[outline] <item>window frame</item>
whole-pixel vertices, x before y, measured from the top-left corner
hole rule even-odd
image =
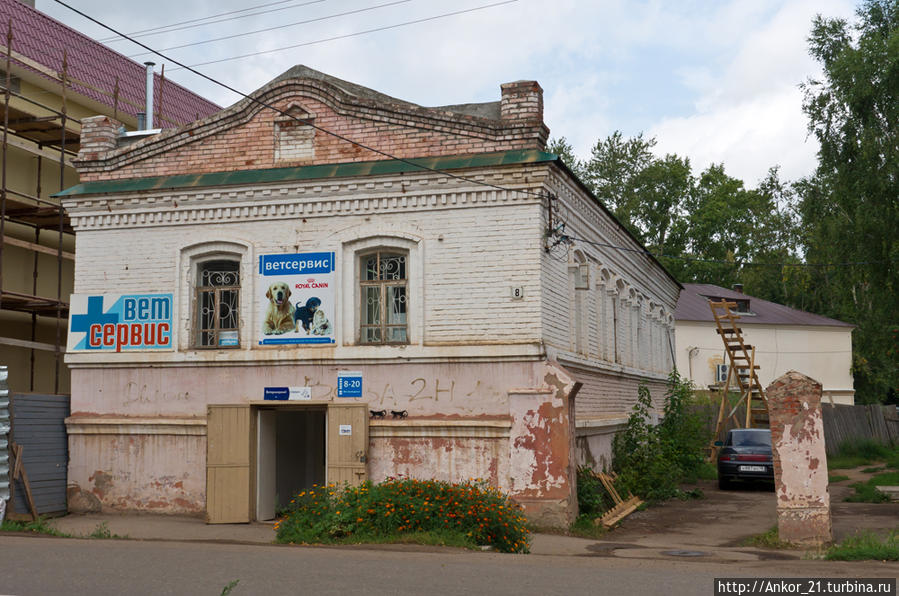
[[[190,323],[191,330],[190,343],[191,348],[200,350],[219,349],[240,349],[242,345],[241,341],[240,318],[242,283],[241,268],[241,259],[234,255],[216,255],[194,261]],[[201,280],[207,266],[220,263],[229,263],[235,266],[234,271],[222,271],[222,273],[236,273],[236,284],[224,285],[201,285]],[[222,302],[221,295],[226,291],[231,291],[235,297],[236,303],[232,307],[235,324],[235,328],[220,328],[221,317],[218,310]],[[201,329],[202,319],[199,311],[201,303],[201,294],[211,292],[213,296],[213,307],[216,313],[213,317],[214,325],[212,329]],[[237,331],[237,343],[233,345],[221,345],[219,333],[223,331]],[[200,343],[203,333],[212,333],[213,343],[206,345]]]
[[[410,250],[390,246],[381,246],[356,252],[355,257],[359,272],[357,286],[359,294],[358,306],[358,344],[367,346],[410,345],[410,320],[411,316],[410,299]],[[405,300],[405,322],[401,325],[388,323],[389,288],[402,287]],[[392,279],[382,278],[381,270],[382,257],[401,257],[404,261],[404,277],[400,279]],[[366,323],[367,292],[368,288],[377,288],[380,306],[378,324]],[[364,263],[374,255],[378,269],[375,280],[365,280],[366,267]],[[395,328],[404,328],[405,341],[390,341],[388,331]],[[381,341],[367,341],[365,329],[379,329]]]

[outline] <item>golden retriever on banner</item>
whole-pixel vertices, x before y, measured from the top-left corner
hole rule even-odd
[[[274,282],[269,287],[266,293],[269,303],[263,325],[263,333],[266,335],[279,335],[294,330],[294,314],[295,308],[293,304],[288,300],[291,294],[288,284],[283,282]]]

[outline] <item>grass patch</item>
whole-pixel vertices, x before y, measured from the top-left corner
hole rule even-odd
[[[379,484],[367,482],[357,486],[315,486],[296,495],[284,516],[275,523],[276,540],[281,543],[309,544],[318,543],[389,543],[406,542],[466,547],[489,546],[500,552],[529,552],[529,531],[520,507],[505,494],[481,481],[454,483],[408,479],[389,479]]]
[[[108,523],[104,521],[97,525],[97,526],[87,537],[95,539],[125,539],[129,537],[125,536],[113,534],[108,527]]]
[[[718,479],[717,465],[712,462],[702,462],[696,471],[696,479],[713,481]]]
[[[828,560],[864,560],[899,561],[899,529],[891,531],[886,537],[881,537],[869,532],[850,537],[831,547],[824,553],[824,558]]]
[[[844,481],[849,480],[849,476],[843,475],[829,475],[828,478],[829,483],[836,483]]]
[[[840,445],[838,452],[833,456],[828,458],[828,468],[832,470],[855,468],[883,461],[888,461],[898,465],[890,467],[899,467],[899,449],[888,447],[870,439],[865,440],[846,442]]]
[[[71,535],[57,530],[49,525],[43,517],[39,517],[37,521],[31,521],[25,522],[6,519],[0,525],[0,531],[13,532],[35,533],[67,538],[72,537]]]
[[[765,532],[748,538],[743,541],[743,546],[750,546],[775,549],[780,549],[793,548],[789,542],[779,540],[779,533],[776,525]]]
[[[899,485],[899,472],[888,472],[884,473],[880,473],[873,476],[868,482],[876,486],[894,486]]]
[[[849,485],[855,489],[855,493],[845,498],[845,502],[854,502],[877,503],[890,502],[889,496],[878,490],[870,481],[865,483],[859,482]]]
[[[595,524],[597,517],[590,515],[581,515],[569,526],[569,533],[574,536],[592,539],[598,539],[603,537],[608,531],[600,524]]]
[[[230,595],[233,590],[238,584],[240,580],[239,579],[233,580],[226,585],[221,592],[221,596],[226,596]]]
[[[887,467],[885,466],[882,466],[878,467],[872,467],[866,468],[861,470],[862,473],[871,474],[881,472],[887,469]]]

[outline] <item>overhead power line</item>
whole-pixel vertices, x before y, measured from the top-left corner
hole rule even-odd
[[[441,174],[451,178],[478,185],[500,190],[545,198],[547,194],[523,189],[515,189],[468,178],[451,172],[430,167],[405,158],[398,157],[376,148],[372,147],[296,117],[274,106],[240,91],[233,87],[176,60],[138,41],[61,0],[54,1],[94,23],[130,41],[172,63],[199,76],[204,79],[292,120],[338,139],[382,156],[423,170]],[[556,239],[553,246],[575,241],[621,251],[639,253],[656,259],[666,258],[698,262],[745,266],[820,267],[850,266],[883,264],[897,262],[893,260],[883,261],[864,261],[837,263],[756,263],[750,262],[738,263],[730,261],[698,258],[677,255],[655,254],[642,247],[638,248],[625,247],[603,242],[593,241],[561,233],[565,225],[554,228],[551,234]],[[518,0],[506,0],[506,1],[396,25],[387,28],[400,26],[512,3]]]
[[[251,7],[217,14],[152,28],[126,34],[118,34],[109,38],[99,39],[99,43],[106,43],[144,37],[188,29],[265,14],[326,2],[329,0],[312,0],[284,7],[216,20],[208,20],[219,17],[244,12],[258,8],[283,4],[294,0],[281,0],[281,1],[258,5]]]
[[[226,36],[183,44],[160,49],[159,51],[167,51],[206,44],[241,37],[287,28],[299,25],[307,24],[360,13],[396,5],[410,2],[411,0],[396,0],[391,2],[354,10],[295,22],[251,31],[238,33]],[[135,58],[151,54],[154,52],[145,52],[128,57]]]
[[[458,15],[487,9],[516,2],[519,0],[506,0],[499,2],[423,18],[342,35],[266,50],[192,64],[191,67],[205,66],[267,54],[333,41],[350,38],[371,33],[393,29]],[[182,64],[182,68],[188,68]],[[176,71],[181,69],[171,69]]]
[[[512,189],[482,181],[472,179],[421,164],[409,159],[398,157],[384,151],[353,140],[315,124],[301,119],[257,98],[251,96],[223,82],[182,63],[123,33],[61,0],[53,0],[58,4],[67,8],[77,14],[117,35],[121,36],[168,61],[199,76],[204,79],[230,91],[278,114],[338,139],[387,158],[410,165],[424,171],[431,171],[451,178],[486,187],[540,197],[544,198],[545,194],[523,189]],[[511,3],[518,0],[508,0],[492,5],[481,7],[479,9]]]

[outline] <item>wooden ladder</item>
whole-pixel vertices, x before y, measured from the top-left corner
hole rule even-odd
[[[760,367],[755,360],[756,351],[754,346],[745,343],[741,328],[736,325],[740,317],[735,311],[738,303],[724,300],[709,302],[717,328],[717,332],[723,341],[729,364],[727,379],[722,388],[721,402],[714,440],[719,438],[728,418],[732,418],[738,427],[768,426],[768,418],[767,400],[757,374]],[[741,392],[738,402],[728,411],[728,403],[727,396],[733,380]],[[735,414],[741,404],[745,404],[746,412],[745,418],[742,422]]]

